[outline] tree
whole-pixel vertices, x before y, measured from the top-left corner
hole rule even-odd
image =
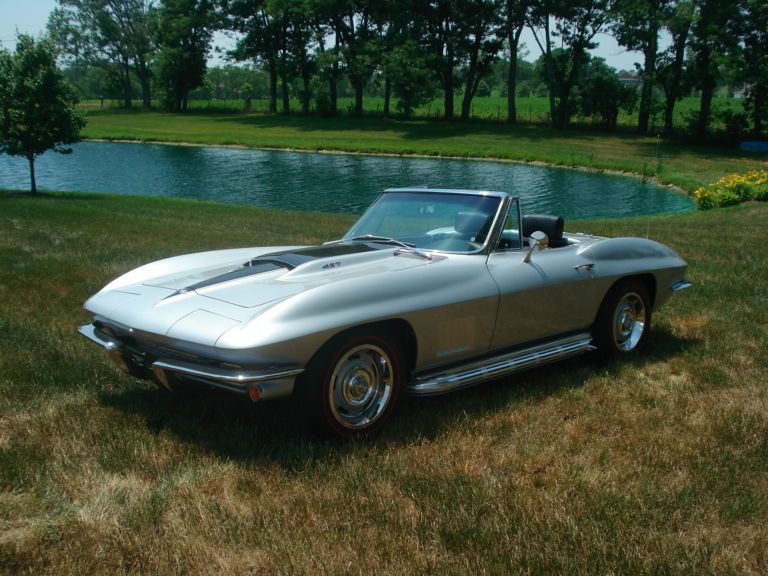
[[[532,11],[531,26],[536,41],[545,59],[546,69],[546,78],[549,93],[551,122],[555,127],[563,129],[567,127],[573,110],[571,96],[580,74],[582,67],[588,59],[588,50],[595,47],[594,39],[609,19],[611,0],[544,0]],[[560,39],[561,47],[554,50],[554,38]]]
[[[681,96],[682,90],[682,80],[686,49],[692,22],[694,9],[693,0],[679,0],[672,3],[672,9],[667,15],[664,25],[672,40],[670,47],[661,55],[657,70],[657,77],[665,93],[664,126],[664,133],[668,136],[672,135],[674,110],[676,102]]]
[[[391,83],[394,94],[398,97],[397,108],[404,117],[409,118],[415,108],[431,100],[434,95],[435,90],[432,79],[432,73],[426,65],[424,58],[418,46],[413,39],[400,44],[385,55],[384,64],[384,72]]]
[[[75,110],[77,99],[76,91],[65,79],[56,65],[56,53],[52,42],[48,39],[36,40],[26,35],[20,35],[17,40],[15,54],[10,54],[4,50],[0,51],[0,153],[25,157],[29,162],[32,193],[36,193],[35,159],[49,149],[64,154],[72,151],[67,145],[78,142],[80,129],[85,125],[85,121]]]
[[[269,112],[277,113],[277,91],[279,56],[281,40],[281,23],[268,8],[267,3],[263,0],[232,0],[228,10],[229,16],[228,27],[242,34],[234,50],[230,52],[230,56],[239,61],[252,60],[265,68],[269,75]]]
[[[363,94],[365,86],[373,73],[381,56],[374,16],[376,2],[370,0],[336,1],[335,17],[333,19],[334,29],[340,38],[342,47],[341,52],[344,63],[344,70],[351,83],[354,90],[354,103],[353,114],[361,117],[363,110]]]
[[[500,9],[497,0],[476,0],[472,1],[457,2],[457,10],[463,26],[461,42],[465,59],[465,79],[461,110],[461,121],[467,121],[470,117],[472,100],[478,88],[480,81],[490,70],[502,47],[502,39],[503,32]]]
[[[735,49],[738,41],[736,29],[738,11],[737,0],[697,0],[697,10],[693,18],[691,46],[693,53],[693,73],[696,86],[700,91],[700,107],[694,136],[701,141],[705,139],[712,113],[711,105],[716,87],[720,64],[723,58]]]
[[[432,2],[427,0],[423,0],[414,3],[416,17],[423,35],[422,42],[427,54],[426,62],[432,70],[443,92],[444,102],[444,119],[450,121],[454,119],[454,95],[456,80],[456,70],[462,59],[460,40],[461,36],[461,23],[458,15],[454,9],[454,0],[436,0]]]
[[[528,23],[532,0],[504,0],[504,26],[509,53],[509,64],[507,78],[507,123],[512,124],[517,124],[517,115],[516,98],[517,86],[519,47],[520,38],[525,27]]]
[[[636,102],[637,92],[635,88],[630,86],[624,86],[619,80],[617,72],[605,63],[603,58],[591,58],[583,73],[583,77],[580,82],[577,94],[578,107],[581,114],[599,119],[601,126],[607,131],[614,131],[617,126],[617,120],[620,110],[632,111]]]
[[[150,61],[153,54],[151,39],[154,12],[147,0],[58,0],[60,7],[53,11],[48,22],[48,31],[61,50],[73,58],[76,62],[82,60],[91,65],[103,68],[114,78],[120,78],[124,106],[128,108],[132,103],[132,71],[141,85],[143,106],[148,109],[151,105],[151,76]]]
[[[158,31],[160,43],[160,56],[159,79],[165,91],[166,106],[170,111],[187,111],[189,92],[202,84],[206,72],[207,58],[211,43],[216,17],[212,0],[163,0],[159,10]]]
[[[671,0],[617,0],[614,6],[615,21],[613,25],[613,32],[619,44],[631,50],[640,51],[643,55],[643,62],[639,69],[642,84],[638,118],[638,131],[643,134],[648,132],[650,116],[652,111],[653,89],[657,81],[657,65],[659,57],[659,36],[663,21],[669,14]]]
[[[270,112],[277,113],[278,80],[281,80],[283,112],[287,114],[290,110],[290,85],[295,77],[301,78],[303,87],[300,93],[303,113],[309,112],[311,93],[311,80],[317,64],[311,48],[315,33],[310,8],[305,2],[293,0],[233,0],[229,7],[228,27],[242,34],[235,49],[229,54],[238,60],[252,60],[268,70],[270,81]]]
[[[751,113],[754,138],[760,139],[763,135],[763,128],[764,122],[768,121],[768,4],[763,0],[741,0],[741,6],[739,22],[740,31],[739,35],[743,43],[743,47],[739,54],[738,78],[746,88],[745,108]]]

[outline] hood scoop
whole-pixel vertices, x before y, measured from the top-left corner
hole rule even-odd
[[[171,298],[180,295],[185,294],[207,287],[220,284],[254,275],[272,271],[282,268],[292,269],[291,267],[269,260],[261,261],[254,259],[245,264],[243,267],[231,271],[196,283],[180,289],[171,294],[166,298]]]

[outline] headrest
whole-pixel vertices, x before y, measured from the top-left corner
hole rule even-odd
[[[523,216],[522,224],[523,236],[528,238],[535,231],[542,231],[548,236],[550,243],[562,240],[564,225],[564,219],[560,216],[543,215],[535,214]]]
[[[462,234],[477,235],[485,224],[488,218],[488,216],[482,213],[472,212],[458,212],[455,219],[454,227],[456,231]]]

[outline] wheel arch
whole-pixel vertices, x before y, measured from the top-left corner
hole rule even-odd
[[[337,342],[353,335],[369,333],[382,333],[396,338],[404,357],[405,365],[405,372],[409,377],[415,367],[418,353],[418,344],[414,329],[409,322],[401,318],[382,320],[367,322],[347,327],[335,333],[322,342],[313,353],[307,363],[311,363],[316,357]]]
[[[653,308],[656,299],[657,289],[657,278],[651,273],[638,273],[619,277],[612,283],[606,292],[601,303],[602,304],[611,292],[618,284],[630,281],[639,281],[644,285],[648,292],[651,308]]]

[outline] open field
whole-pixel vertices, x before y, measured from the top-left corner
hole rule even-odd
[[[366,574],[765,574],[768,569],[768,344],[767,244],[768,206],[764,203],[682,215],[578,223],[578,230],[610,235],[646,235],[669,244],[688,260],[694,288],[679,295],[655,318],[649,355],[608,366],[587,356],[442,398],[406,401],[379,440],[369,444],[339,444],[302,437],[290,422],[288,404],[255,405],[224,395],[174,396],[115,372],[101,353],[74,332],[87,319],[81,308],[83,300],[113,277],[148,260],[183,252],[244,245],[311,243],[338,237],[351,221],[349,217],[291,213],[163,199],[74,194],[27,195],[0,192],[0,511],[0,574]],[[200,130],[194,115],[173,125],[178,131],[185,121]],[[138,135],[145,115],[133,116]]]
[[[153,112],[103,110],[87,112],[88,124],[81,135],[86,138],[176,142],[256,147],[398,154],[413,154],[492,158],[629,172],[656,178],[663,184],[672,184],[690,192],[727,174],[765,168],[768,164],[766,155],[709,147],[695,147],[627,133],[611,134],[582,131],[558,131],[535,125],[509,127],[495,122],[445,123],[426,120],[400,121],[373,117],[355,118],[346,117],[330,118],[252,114],[199,113],[182,115]]]
[[[546,124],[549,120],[549,109],[548,98],[544,96],[517,97],[518,119],[522,122]],[[483,120],[506,121],[507,97],[497,96],[488,96],[473,98],[472,119]],[[243,100],[229,99],[192,99],[189,104],[193,110],[237,112],[243,110]],[[690,114],[699,108],[700,102],[698,97],[684,97],[675,106],[675,125],[680,128],[684,127]],[[442,99],[436,99],[431,102],[416,108],[414,112],[414,118],[439,118],[443,112]],[[743,99],[716,97],[713,101],[713,111],[716,113],[724,111],[743,112]],[[384,97],[366,96],[363,101],[365,114],[381,114],[384,106]],[[618,126],[634,128],[637,123],[637,111],[630,113],[621,110],[618,119]],[[354,97],[340,97],[338,101],[338,109],[341,114],[350,113],[354,108]],[[267,113],[269,106],[268,98],[254,98],[252,102],[252,111],[256,113]],[[651,133],[663,127],[663,115],[661,111],[651,119]],[[89,110],[99,109],[102,105],[99,100],[85,100],[82,105]],[[297,113],[301,110],[301,102],[294,97],[290,101],[291,111]],[[106,100],[103,106],[116,109],[120,107],[123,102],[115,100]],[[461,97],[455,98],[454,111],[457,119],[461,112]],[[576,116],[574,122],[589,125],[593,120]],[[391,100],[391,114],[397,114],[396,104],[397,98]],[[723,127],[717,118],[713,118],[713,127],[718,130]],[[313,99],[311,112],[315,112],[315,103]],[[278,104],[282,110],[282,100]]]

